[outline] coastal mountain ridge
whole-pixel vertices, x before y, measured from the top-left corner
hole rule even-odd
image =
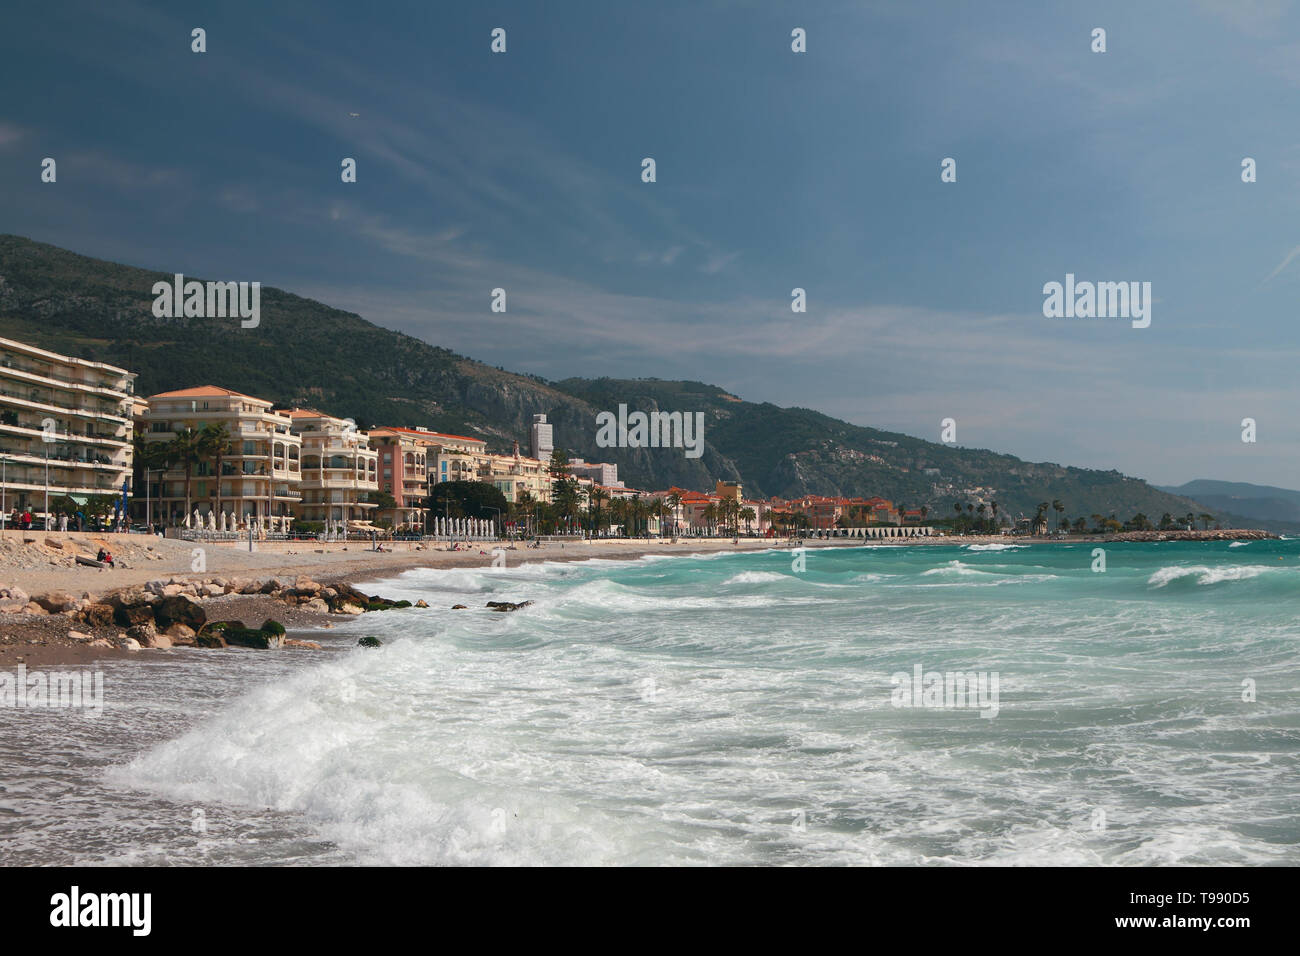
[[[1115,516],[1122,521],[1140,511],[1156,522],[1162,514],[1216,513],[1198,500],[1120,473],[1032,462],[987,450],[948,445],[845,422],[813,410],[745,401],[718,387],[698,382],[649,379],[571,378],[555,382],[490,366],[315,301],[263,285],[260,325],[244,330],[237,319],[156,318],[152,311],[154,283],[174,276],[91,258],[19,236],[0,235],[0,336],[139,372],[136,392],[142,396],[202,384],[219,385],[273,401],[279,406],[304,405],[370,425],[408,425],[483,438],[492,451],[509,453],[516,439],[526,452],[532,415],[543,412],[554,426],[555,445],[592,461],[617,462],[621,479],[634,488],[712,490],[715,480],[742,481],[747,496],[880,495],[908,508],[927,507],[932,518],[953,514],[954,502],[996,501],[1002,515],[1032,514],[1039,503],[1061,499],[1068,517]],[[622,404],[631,410],[705,413],[704,455],[689,459],[678,449],[597,447],[595,416]]]
[[[1284,533],[1300,532],[1300,491],[1271,486],[1206,479],[1197,479],[1176,487],[1157,486],[1160,490],[1197,500],[1221,516],[1232,516],[1240,527],[1248,526]]]

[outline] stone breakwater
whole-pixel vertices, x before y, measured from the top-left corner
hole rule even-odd
[[[229,596],[262,597],[316,618],[325,615],[352,615],[413,605],[365,593],[346,583],[322,584],[302,575],[292,580],[283,578],[253,579],[215,577],[199,580],[177,578],[151,580],[142,586],[112,591],[100,597],[84,591],[79,597],[61,589],[31,596],[18,587],[0,588],[0,629],[7,625],[19,629],[43,618],[62,618],[69,626],[64,636],[94,647],[117,647],[130,650],[179,646],[222,647],[230,643],[221,635],[247,629],[240,621],[216,619],[208,613],[217,599]],[[260,630],[283,636],[283,627],[271,617]],[[296,642],[271,640],[268,644],[239,642],[246,646],[294,646]],[[39,630],[55,633],[58,629],[46,627]],[[423,600],[414,606],[428,606]]]
[[[1223,529],[1221,530],[1183,531],[1133,531],[1116,533],[1105,537],[1105,541],[1139,542],[1143,543],[1173,541],[1226,541],[1280,539],[1279,535],[1270,532],[1258,530],[1239,530]]]
[[[98,597],[84,591],[80,597],[59,589],[31,596],[16,586],[0,588],[0,642],[44,644],[52,640],[102,649],[133,650],[180,647],[213,648],[236,646],[260,649],[288,647],[320,648],[317,643],[286,638],[285,625],[332,628],[331,616],[353,617],[366,613],[405,608],[429,608],[427,601],[392,600],[366,593],[345,582],[321,583],[309,577],[231,578],[217,577],[195,580],[176,577],[148,581],[145,585],[114,590]],[[502,612],[517,611],[532,604],[488,601],[487,610]],[[266,617],[260,628],[247,627],[236,615]]]

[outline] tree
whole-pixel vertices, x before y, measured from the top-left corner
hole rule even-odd
[[[508,506],[503,493],[494,486],[483,482],[459,480],[433,484],[426,502],[426,508],[435,517],[471,518],[482,519],[496,518],[506,513]]]
[[[580,502],[579,482],[571,475],[568,457],[563,449],[555,449],[552,453],[548,469],[552,482],[552,506],[559,518],[572,519],[578,515]]]
[[[1055,499],[1052,503],[1052,508],[1057,512],[1058,518],[1058,531],[1060,530],[1062,521],[1064,517],[1064,507],[1060,499]]]
[[[224,423],[207,424],[200,432],[197,441],[199,455],[205,458],[213,457],[215,470],[215,511],[220,512],[222,502],[221,487],[224,458],[234,451],[232,436]]]
[[[682,503],[682,498],[680,494],[676,492],[672,492],[667,498],[668,503],[672,509],[672,515],[673,533],[675,537],[677,533],[680,516],[680,510]]]
[[[175,452],[171,441],[147,441],[144,433],[136,432],[133,438],[134,452],[134,466],[140,469],[144,485],[148,486],[150,472],[166,472],[176,463]]]
[[[605,501],[609,500],[609,493],[600,487],[593,487],[589,495],[589,499],[593,516],[593,532],[598,536],[600,529],[601,504]]]
[[[715,523],[718,517],[718,505],[714,502],[710,501],[702,510],[702,517],[708,530],[709,534],[713,534]]]
[[[752,532],[752,523],[757,517],[755,510],[752,507],[746,506],[740,510],[738,517],[746,523],[747,532]]]
[[[182,466],[184,473],[185,496],[186,500],[185,515],[190,515],[192,508],[192,482],[194,465],[204,457],[205,452],[200,432],[190,428],[184,428],[169,442],[171,459]]]

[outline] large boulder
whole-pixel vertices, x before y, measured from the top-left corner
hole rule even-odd
[[[133,605],[120,604],[115,608],[113,620],[118,626],[129,627],[133,625],[154,622],[154,610],[152,605],[147,602]]]
[[[164,630],[177,623],[185,625],[197,631],[207,622],[206,612],[201,604],[193,597],[182,593],[161,599],[153,608],[154,618],[158,626]]]
[[[17,586],[11,586],[7,587],[0,587],[0,603],[10,603],[17,604],[20,608],[28,603],[31,599],[30,595]]]
[[[135,640],[141,647],[152,648],[170,648],[173,643],[169,637],[164,634],[159,634],[152,623],[134,625],[126,630],[126,638]]]
[[[114,623],[115,611],[113,605],[102,603],[90,603],[81,609],[81,618],[87,624],[93,627],[106,627]]]
[[[78,599],[66,591],[56,590],[35,597],[33,600],[45,610],[51,613],[56,613],[76,609],[78,605]]]
[[[221,632],[205,632],[197,634],[194,640],[195,646],[202,648],[226,648],[228,645]]]
[[[508,602],[497,602],[493,601],[487,602],[486,607],[494,611],[503,612],[515,611],[534,604],[531,600],[518,603]]]
[[[221,632],[228,645],[257,649],[282,649],[285,639],[282,633],[276,633],[263,630],[254,630],[246,628],[234,628],[228,627]]]

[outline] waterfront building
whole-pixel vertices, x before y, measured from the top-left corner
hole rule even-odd
[[[373,499],[379,489],[378,452],[371,446],[368,433],[356,428],[354,423],[311,409],[296,408],[279,412],[291,419],[293,432],[300,438],[302,462],[300,480],[301,502],[296,511],[300,519],[317,522],[330,521],[362,522],[369,521],[378,504]]]
[[[273,403],[218,386],[207,385],[154,394],[138,420],[142,439],[149,444],[173,442],[177,435],[190,431],[201,434],[210,426],[223,431],[227,440],[223,448],[194,453],[189,462],[189,480],[187,488],[185,460],[173,459],[165,468],[142,474],[142,485],[147,484],[147,495],[137,494],[133,512],[140,518],[146,514],[146,499],[155,524],[192,525],[192,512],[197,509],[201,516],[233,512],[240,521],[252,520],[269,531],[272,519],[290,519],[300,499],[301,440],[292,432],[290,416],[273,411]]]
[[[92,494],[120,498],[124,482],[129,484],[133,462],[131,422],[136,374],[107,364],[64,355],[0,337],[0,479],[4,487],[4,511],[31,509],[33,515],[43,517],[47,490],[50,501],[67,495],[83,506]]]

